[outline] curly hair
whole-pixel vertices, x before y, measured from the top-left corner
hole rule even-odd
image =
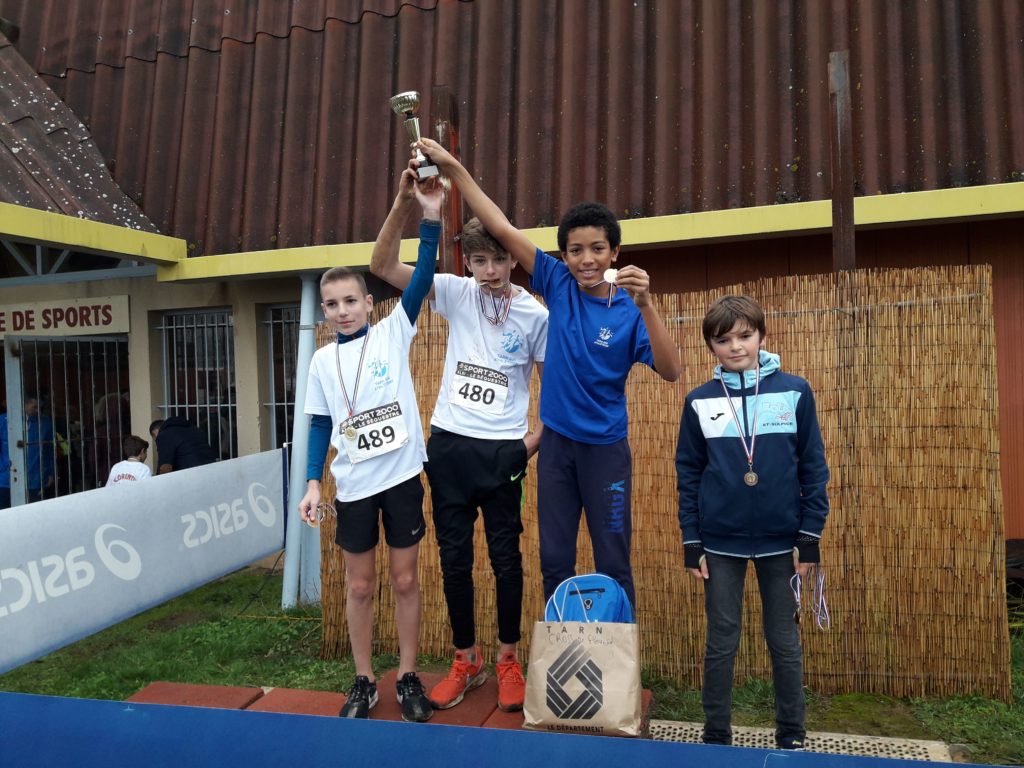
[[[621,231],[619,223],[614,213],[601,203],[583,202],[573,206],[564,214],[558,227],[557,238],[559,248],[562,253],[566,252],[568,234],[574,229],[585,227],[594,227],[604,230],[610,247],[614,250],[618,248],[621,242]]]

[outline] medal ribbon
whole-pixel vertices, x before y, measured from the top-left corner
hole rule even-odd
[[[364,344],[360,353],[358,367],[352,397],[350,400],[343,378],[340,362],[340,340],[336,345],[336,364],[339,381],[345,404],[350,418],[354,413],[354,407],[357,397],[360,379],[363,368],[364,357],[368,346],[369,338],[372,326],[368,326],[366,334],[364,338]]]
[[[821,630],[829,630],[831,625],[831,618],[825,595],[825,574],[824,567],[820,564],[814,564],[808,574],[813,579],[812,596],[813,603],[811,608],[817,627]],[[795,620],[799,623],[801,608],[801,594],[803,586],[803,580],[797,572],[790,580],[790,585],[794,595],[796,606]]]
[[[756,371],[753,416],[753,425],[749,448],[745,436],[745,427],[741,422],[737,411],[730,396],[724,380],[724,370],[720,380],[726,400],[737,428],[743,449],[748,462],[749,470],[753,473],[753,462],[757,428],[757,412],[759,404],[759,398],[760,364],[758,363]],[[742,388],[743,383],[744,371],[738,371]]]
[[[579,289],[586,289],[595,288],[600,285],[606,283],[610,284],[607,298],[607,306],[611,307],[612,301],[617,289],[615,284],[604,279],[603,279],[589,286],[585,286],[577,281],[577,285]]]
[[[506,321],[509,313],[512,301],[512,288],[509,282],[505,287],[497,300],[493,293],[488,292],[494,314],[493,318],[487,312],[484,297],[483,285],[479,286],[479,299],[481,311],[483,315],[491,324],[496,326],[501,325]]]

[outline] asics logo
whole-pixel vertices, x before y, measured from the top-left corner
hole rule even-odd
[[[510,477],[510,482],[514,482],[521,478],[525,472],[521,470],[520,472]]]

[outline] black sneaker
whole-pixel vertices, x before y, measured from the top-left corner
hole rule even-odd
[[[367,676],[360,675],[356,677],[348,692],[346,701],[340,712],[340,716],[344,718],[352,718],[367,719],[370,710],[378,703],[378,694],[375,682],[370,682]]]
[[[776,742],[777,748],[781,750],[800,751],[804,751],[805,747],[805,738],[801,736],[788,736],[784,737],[777,737]]]
[[[731,746],[733,742],[732,737],[731,730],[724,732],[713,732],[708,730],[706,725],[702,733],[702,741],[704,744],[728,746]]]
[[[433,709],[425,694],[423,686],[415,672],[407,672],[396,683],[397,698],[401,705],[403,720],[410,722],[424,722],[430,719],[433,713]]]

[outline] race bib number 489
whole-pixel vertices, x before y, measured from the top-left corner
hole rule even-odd
[[[396,450],[407,443],[409,436],[398,401],[355,414],[341,423],[339,427],[345,452],[351,462],[356,463]]]
[[[496,415],[500,415],[504,412],[505,404],[509,391],[509,381],[508,376],[496,370],[459,361],[452,382],[449,399],[455,405]]]

